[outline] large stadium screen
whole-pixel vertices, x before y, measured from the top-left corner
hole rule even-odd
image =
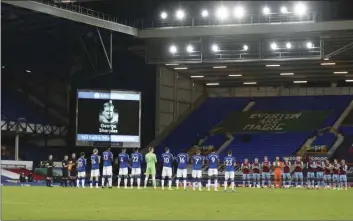
[[[141,92],[113,90],[109,91],[85,90],[78,90],[77,94],[76,135],[76,145],[81,146],[101,146],[124,147],[140,147],[141,110]]]

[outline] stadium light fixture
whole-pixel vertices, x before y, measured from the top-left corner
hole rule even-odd
[[[277,64],[270,64],[266,65],[266,67],[279,67],[281,65]]]
[[[241,74],[231,74],[227,76],[231,77],[241,77],[243,75]]]
[[[334,62],[324,62],[320,64],[323,66],[332,66],[337,64]]]
[[[217,44],[213,44],[211,48],[213,52],[218,52],[220,50],[218,45]]]
[[[234,16],[237,18],[242,19],[240,18],[244,17],[245,13],[245,11],[243,7],[239,6],[237,6],[236,8],[235,6],[234,12]]]
[[[314,44],[313,43],[309,41],[309,42],[306,43],[306,47],[309,49],[313,48],[314,46]]]
[[[177,47],[175,45],[171,45],[169,49],[169,52],[173,54],[175,54],[177,51]]]
[[[330,59],[326,57],[327,58],[325,58],[322,60],[328,61]]]
[[[192,53],[194,50],[193,46],[191,45],[187,45],[186,50],[188,53]]]
[[[205,85],[210,86],[218,86],[220,84],[218,83],[208,83]]]
[[[165,12],[161,12],[161,15],[160,15],[163,20],[167,18],[168,16],[169,15]]]
[[[280,73],[281,76],[289,76],[294,75],[294,73]]]
[[[348,71],[337,71],[335,72],[333,73],[335,74],[348,74]]]
[[[229,12],[228,8],[227,8],[223,6],[219,8],[218,8],[216,12],[216,17],[220,20],[224,20],[228,18],[229,16]]]
[[[209,16],[209,14],[208,10],[202,10],[201,15],[204,19],[205,18]]]
[[[308,81],[293,81],[293,83],[298,84],[308,83],[306,82]]]
[[[288,13],[288,11],[287,7],[283,6],[280,8],[281,13],[284,14]]]
[[[205,76],[189,76],[192,78],[203,78]]]
[[[301,16],[305,15],[307,11],[307,7],[302,3],[297,3],[294,7],[294,13],[299,16]]]
[[[175,63],[172,63],[168,64],[164,64],[167,66],[176,66],[180,65]]]
[[[258,83],[256,82],[243,82],[244,85],[256,85]]]
[[[291,49],[292,48],[292,44],[289,42],[286,43],[286,48],[289,49]]]
[[[26,70],[27,73],[31,73],[31,70]]]
[[[213,66],[214,69],[223,69],[227,68],[227,66]]]
[[[263,8],[263,14],[265,15],[269,15],[271,13],[270,8],[266,6],[266,7]]]
[[[344,81],[348,82],[353,82],[353,80],[351,79],[348,79]]]
[[[185,67],[178,67],[174,68],[174,70],[187,70],[189,68]]]
[[[249,49],[248,45],[244,45],[243,48],[244,51],[247,51]]]
[[[274,50],[278,49],[278,47],[276,43],[274,41],[273,44],[272,42],[270,46],[272,50]]]
[[[179,21],[180,20],[184,19],[185,15],[185,12],[182,10],[177,10],[176,13],[176,17]]]
[[[6,68],[4,67],[6,66],[2,66],[2,69]]]

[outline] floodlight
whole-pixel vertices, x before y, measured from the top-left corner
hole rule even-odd
[[[264,7],[263,10],[263,14],[266,15],[270,14],[270,8],[268,7]]]
[[[175,54],[177,51],[177,47],[175,45],[171,45],[173,46],[170,46],[169,51],[170,53]]]
[[[220,84],[218,83],[208,83],[205,85],[210,86],[218,86]]]
[[[224,7],[221,7],[217,9],[216,13],[216,17],[220,20],[224,20],[228,18],[229,14],[228,8]]]
[[[307,42],[306,45],[307,48],[310,49],[314,47],[313,43],[311,42]]]
[[[282,6],[280,10],[281,12],[281,13],[285,14],[289,12],[288,11],[287,7],[283,6]]]
[[[244,51],[247,51],[249,49],[248,45],[244,45],[243,48]]]
[[[208,10],[202,10],[202,11],[201,13],[202,17],[206,18],[204,17],[208,17],[209,13]]]
[[[160,16],[161,16],[162,19],[166,19],[168,16],[169,15],[165,12],[162,12]]]
[[[240,18],[244,17],[245,13],[245,11],[243,7],[239,6],[235,8],[234,11],[234,15],[236,18]]]
[[[186,48],[186,50],[189,54],[190,53],[194,51],[194,49],[192,45],[188,45]]]
[[[303,16],[307,11],[307,7],[302,3],[297,3],[294,8],[294,13],[299,16]]]
[[[308,81],[293,81],[293,83],[298,84],[308,83],[306,82]]]
[[[218,52],[219,50],[219,46],[217,44],[213,44],[211,48],[213,52]]]
[[[176,15],[177,19],[182,20],[185,16],[185,12],[182,10],[177,10]]]
[[[27,73],[31,73],[31,70],[26,70]]]
[[[335,74],[348,74],[348,71],[337,71],[335,72],[333,73]]]
[[[292,48],[292,44],[289,42],[286,43],[286,48],[289,49],[291,49]]]
[[[272,42],[270,46],[272,50],[276,50],[278,47],[276,43],[274,41],[273,44]]]

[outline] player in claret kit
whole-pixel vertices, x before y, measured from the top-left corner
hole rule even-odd
[[[202,182],[201,184],[202,178],[202,171],[201,169],[203,165],[204,159],[203,155],[202,157],[201,154],[201,150],[198,149],[195,155],[193,155],[191,159],[192,161],[192,170],[193,186],[193,190],[196,190],[196,187],[197,185],[200,192],[202,189]]]
[[[98,154],[98,150],[94,148],[93,153],[91,156],[91,168],[90,187],[93,188],[94,182],[97,189],[99,186],[98,182],[99,182],[100,171],[99,170],[100,160],[100,156]]]
[[[139,149],[137,147],[134,152],[134,153],[131,154],[131,175],[130,182],[131,188],[133,188],[134,180],[135,179],[137,184],[137,188],[140,189],[141,181],[141,164],[143,161],[143,157],[141,153],[139,153]]]
[[[291,187],[291,163],[287,157],[285,159],[284,157],[283,169],[282,167],[283,173],[283,187],[287,187],[287,188]],[[286,182],[288,182],[287,186],[286,183]]]
[[[113,155],[109,147],[107,150],[102,153],[103,162],[102,181],[101,187],[104,188],[105,184],[105,181],[107,181],[109,188],[112,188],[112,176],[113,174],[112,169]]]
[[[214,152],[216,152],[214,148],[211,153],[207,156],[208,166],[209,167],[208,172],[208,191],[210,191],[211,187],[211,180],[213,177],[214,181],[214,190],[217,191],[218,191],[218,172],[219,156]]]
[[[128,174],[129,160],[129,156],[126,152],[126,149],[122,149],[121,154],[120,152],[118,156],[119,164],[119,170],[118,179],[118,183],[117,187],[120,188],[120,185],[123,178],[124,181],[124,188],[127,189],[128,179]]]
[[[77,161],[77,176],[78,178],[76,182],[77,182],[77,188],[79,188],[80,184],[80,182],[81,180],[82,188],[85,188],[86,169],[86,165],[87,163],[85,157],[85,153],[81,152],[79,159]]]
[[[258,160],[258,158],[255,158],[254,162],[251,167],[251,168],[253,172],[253,187],[259,187],[257,188],[261,187],[261,183],[260,183],[261,178],[260,173],[260,164]]]
[[[268,183],[268,187],[271,187],[271,177],[270,173],[271,165],[270,161],[269,161],[267,156],[265,156],[261,166],[262,168],[262,187],[265,187],[265,182],[267,181]]]
[[[343,187],[346,191],[348,190],[347,177],[347,173],[348,167],[345,162],[345,160],[342,160],[340,166],[340,172],[339,170],[340,178],[340,184],[342,188],[343,190]]]
[[[304,167],[303,161],[302,161],[300,156],[297,156],[296,159],[294,166],[294,174],[295,182],[295,186],[298,188],[302,187],[304,185],[303,174],[303,165]],[[300,186],[299,184],[300,181]]]
[[[168,184],[169,190],[172,190],[172,169],[174,158],[172,153],[171,155],[169,148],[165,148],[165,153],[162,154],[163,167],[162,170],[162,179],[161,183],[163,191],[164,189],[165,179],[167,176],[168,180]]]
[[[316,163],[316,172],[317,184],[317,188],[324,187],[324,162],[319,160]]]
[[[187,168],[189,160],[188,154],[184,153],[179,153],[176,158],[178,165],[177,169],[176,188],[179,189],[179,185],[180,181],[179,182],[180,178],[183,182],[183,186],[184,190],[186,190],[187,184]]]
[[[233,192],[235,192],[235,186],[234,181],[235,175],[234,168],[236,165],[236,161],[234,157],[232,156],[232,152],[230,149],[228,152],[228,157],[227,155],[224,159],[225,169],[225,176],[224,187],[224,191],[227,191],[228,183],[229,180],[231,183],[231,187]]]
[[[310,158],[309,159],[307,163],[307,187],[308,189],[313,188],[311,189],[315,188],[315,174],[317,166],[316,167],[316,162]]]
[[[333,173],[332,178],[333,186],[333,190],[339,189],[340,184],[340,180],[339,176],[340,166],[337,160],[338,159],[334,159],[333,167],[332,172]]]
[[[330,186],[333,186],[331,173],[332,171],[332,166],[329,161],[330,160],[326,160],[324,166],[324,180],[326,187],[326,189],[330,188]]]
[[[242,174],[243,186],[244,187],[246,186],[246,182],[248,183],[248,187],[251,187],[251,183],[250,170],[250,164],[247,158],[245,158],[243,163],[241,165]]]

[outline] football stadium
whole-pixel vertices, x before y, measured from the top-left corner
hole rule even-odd
[[[1,51],[1,220],[352,220],[353,214],[353,19],[352,5],[347,1],[179,1],[148,0],[130,1],[106,0],[2,0],[1,5],[2,44]]]

